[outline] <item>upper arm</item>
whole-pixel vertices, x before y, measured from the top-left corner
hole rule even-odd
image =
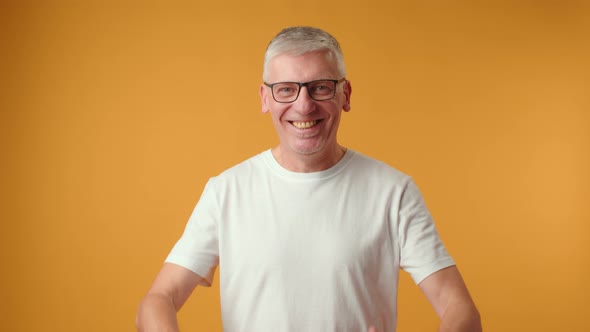
[[[475,306],[467,288],[456,266],[451,266],[433,273],[422,281],[419,286],[433,307],[439,317],[442,318],[449,305],[459,304],[475,308]]]
[[[158,274],[149,291],[148,294],[159,294],[171,298],[177,311],[181,308],[196,287],[203,279],[203,278],[194,272],[179,265],[171,263],[165,263]]]

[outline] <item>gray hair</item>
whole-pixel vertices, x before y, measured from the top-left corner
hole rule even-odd
[[[345,78],[346,72],[342,51],[338,42],[334,37],[325,31],[318,28],[303,26],[287,27],[279,32],[270,42],[266,50],[264,61],[263,78],[266,82],[269,62],[277,55],[286,54],[297,56],[315,51],[326,50],[330,52],[335,56],[338,70],[341,76]]]

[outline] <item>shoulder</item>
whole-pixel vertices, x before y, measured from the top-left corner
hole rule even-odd
[[[265,174],[267,169],[266,165],[267,161],[265,159],[269,157],[265,155],[271,152],[267,150],[251,157],[227,169],[215,176],[209,179],[208,185],[217,188],[233,184],[247,182],[258,179]]]
[[[348,167],[348,171],[358,177],[364,178],[368,180],[380,181],[384,184],[391,183],[389,184],[406,185],[412,181],[410,176],[390,165],[382,161],[355,151],[350,151],[352,155]]]
[[[241,176],[260,170],[261,166],[263,166],[265,162],[265,155],[270,152],[267,150],[253,156],[225,170],[216,176],[216,178],[230,178],[234,177]]]

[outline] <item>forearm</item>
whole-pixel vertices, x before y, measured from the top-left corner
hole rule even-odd
[[[455,303],[448,306],[442,317],[440,326],[438,332],[482,332],[481,319],[478,311],[473,303]]]
[[[137,315],[136,322],[138,331],[143,332],[149,332],[153,331],[164,332],[176,332],[179,330],[176,316],[176,311],[174,303],[172,299],[162,294],[152,294],[147,295],[140,304]]]

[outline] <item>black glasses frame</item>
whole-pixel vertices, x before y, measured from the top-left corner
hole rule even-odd
[[[346,81],[346,78],[342,78],[338,80],[326,79],[322,79],[305,82],[281,82],[271,83],[263,82],[263,84],[269,87],[274,100],[279,103],[290,103],[295,102],[298,98],[300,94],[302,87],[306,87],[308,94],[310,98],[316,101],[320,101],[329,100],[335,97],[337,85],[342,82]],[[311,92],[308,87],[309,85],[318,82],[322,81],[329,81],[333,82],[335,87],[332,96],[328,98],[317,99],[313,97]],[[295,84],[299,85],[298,86],[297,94],[292,101],[278,101],[274,94],[274,86],[278,84],[287,84],[285,83]]]

